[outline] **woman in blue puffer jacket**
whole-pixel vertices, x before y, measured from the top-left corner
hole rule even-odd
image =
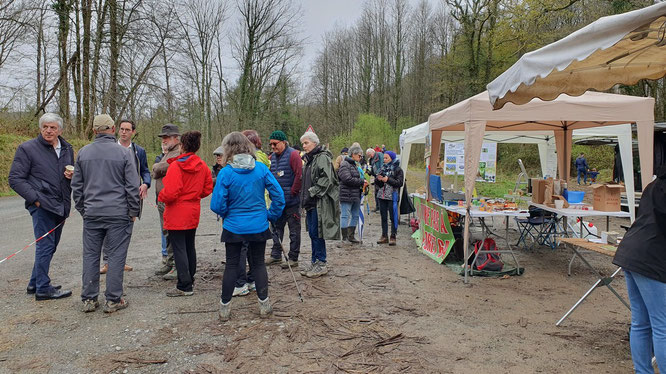
[[[219,315],[221,320],[228,320],[230,315],[230,304],[237,276],[242,243],[249,242],[248,255],[253,259],[251,271],[254,276],[261,317],[267,317],[272,311],[268,296],[268,277],[264,259],[266,240],[270,238],[269,221],[274,222],[280,217],[285,204],[283,192],[276,179],[264,164],[255,162],[255,147],[241,132],[232,132],[223,139],[222,145],[224,153],[222,162],[224,166],[218,175],[211,202],[211,209],[223,219],[223,232],[220,241],[225,242],[226,254],[226,265],[223,277],[221,303]],[[267,211],[264,190],[268,190],[271,201],[270,207]]]

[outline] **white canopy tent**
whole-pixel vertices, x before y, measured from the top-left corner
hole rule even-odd
[[[553,101],[547,102],[535,99],[524,105],[507,104],[503,109],[494,111],[490,103],[487,90],[439,112],[431,114],[428,121],[432,142],[430,170],[435,170],[440,150],[442,136],[448,131],[464,131],[465,159],[465,183],[466,207],[469,212],[482,146],[482,140],[486,131],[505,131],[527,133],[535,131],[553,131],[557,149],[558,171],[560,179],[568,180],[571,161],[572,134],[574,130],[602,127],[607,131],[611,125],[626,125],[616,131],[624,133],[623,148],[632,146],[626,142],[627,133],[631,136],[630,128],[626,124],[636,123],[639,142],[639,151],[643,188],[651,181],[653,164],[654,99],[639,97],[592,92],[588,92],[578,97],[562,95]],[[623,165],[625,173],[625,184],[633,184],[633,170],[630,151],[627,157],[623,157]],[[464,234],[464,246],[467,253],[469,243],[469,224],[466,220]],[[630,192],[627,197],[633,197]],[[634,206],[630,200],[629,205]]]
[[[641,79],[658,79],[666,75],[666,50],[662,47],[666,42],[666,1],[645,8],[621,14],[603,17],[560,40],[524,55],[513,65],[488,85],[489,99],[495,108],[499,109],[508,102],[523,104],[536,97],[546,100],[552,100],[562,93],[577,96],[583,94],[588,88],[600,91],[609,89],[618,83],[633,85]]]

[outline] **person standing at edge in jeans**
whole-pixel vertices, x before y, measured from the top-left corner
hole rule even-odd
[[[128,304],[123,297],[123,273],[134,222],[140,211],[138,175],[133,152],[117,144],[115,137],[115,127],[113,119],[107,114],[96,115],[93,121],[93,130],[96,136],[94,142],[85,146],[79,151],[72,180],[72,194],[76,208],[83,218],[83,266],[81,298],[83,303],[82,312],[91,312],[99,306],[98,300],[100,275],[99,270],[101,251],[104,244],[108,255],[109,267],[106,277],[106,287],[104,312],[110,313],[126,308]]]
[[[666,167],[662,166],[656,171],[657,177],[643,191],[635,221],[624,236],[614,256],[613,263],[624,270],[631,310],[630,348],[635,371],[637,374],[654,373],[651,361],[654,354],[661,374],[666,371],[666,246],[666,200]]]
[[[64,125],[62,118],[53,113],[46,113],[39,118],[40,135],[18,146],[9,174],[9,186],[25,200],[25,206],[32,218],[35,240],[41,237],[47,232],[63,222],[69,215],[71,207],[71,185],[72,172],[65,169],[74,163],[74,154],[72,146],[61,137]],[[37,300],[57,299],[71,296],[71,290],[61,290],[61,286],[52,284],[48,274],[51,261],[61,238],[64,223],[55,229],[52,233],[36,243],[35,258],[31,277],[26,290],[28,294],[34,294]]]
[[[256,162],[254,156],[255,148],[248,138],[240,132],[232,132],[223,139],[224,158],[223,163],[227,165],[220,171],[210,204],[211,210],[223,218],[223,231],[220,240],[225,243],[226,253],[226,265],[223,277],[219,316],[224,322],[230,318],[232,296],[239,268],[241,248],[244,242],[248,242],[248,256],[252,258],[250,262],[252,274],[255,280],[260,316],[267,317],[273,312],[268,295],[268,276],[264,260],[266,240],[271,237],[269,229],[269,221],[275,222],[284,208],[284,196],[277,181],[264,164]],[[266,210],[265,190],[268,190],[271,201],[270,209]]]
[[[396,153],[387,150],[384,154],[384,163],[376,178],[376,184],[379,188],[378,193],[380,208],[382,235],[376,244],[382,244],[389,243],[390,246],[396,246],[396,236],[398,224],[398,203],[399,199],[398,192],[403,183],[403,172],[399,165]],[[391,234],[390,239],[387,238],[388,230],[388,216],[390,216],[391,224]]]
[[[277,180],[284,192],[285,206],[281,216],[274,225],[273,242],[270,258],[266,261],[267,265],[282,263],[282,251],[279,244],[284,236],[285,225],[289,226],[289,232],[290,246],[288,256],[290,264],[284,263],[284,268],[290,266],[297,266],[300,252],[301,236],[300,194],[302,179],[302,161],[299,152],[288,146],[286,134],[276,129],[269,137],[270,145],[273,152],[270,156],[270,171]]]
[[[301,205],[306,212],[306,225],[312,244],[312,261],[301,270],[301,274],[311,278],[319,277],[328,273],[325,240],[340,240],[340,232],[339,183],[333,166],[331,153],[320,145],[318,136],[312,132],[306,132],[300,139],[304,150],[306,153],[303,157],[305,161],[302,179],[301,198]]]
[[[201,134],[197,131],[190,131],[182,135],[180,144],[181,154],[177,157],[169,160],[170,166],[164,179],[164,187],[160,193],[159,201],[165,203],[164,222],[164,228],[168,230],[171,243],[173,250],[178,279],[176,288],[167,292],[166,295],[170,297],[193,295],[194,276],[196,272],[196,260],[195,237],[200,218],[200,200],[209,195],[213,189],[212,179],[207,165],[196,154],[200,147]]]
[[[118,133],[118,144],[131,150],[134,156],[134,160],[140,177],[139,183],[140,205],[140,210],[138,218],[140,219],[143,206],[143,201],[147,195],[147,191],[150,187],[151,181],[151,177],[147,162],[147,156],[144,148],[133,142],[132,140],[136,132],[136,126],[134,122],[128,119],[125,119],[120,121]],[[103,257],[104,265],[100,270],[100,274],[105,274],[108,270],[108,257],[104,247],[103,250]],[[131,271],[134,269],[125,263],[124,271]]]
[[[155,188],[157,196],[157,205],[160,218],[160,223],[162,234],[166,237],[167,257],[162,267],[155,272],[156,275],[163,275],[163,279],[168,280],[177,279],[177,271],[174,265],[173,250],[168,234],[168,230],[165,229],[163,225],[164,220],[163,218],[165,206],[159,199],[159,194],[164,187],[163,180],[170,165],[168,160],[178,156],[180,152],[179,128],[175,125],[171,124],[167,124],[162,127],[162,132],[157,136],[161,138],[164,155],[159,162],[153,165],[152,170],[152,177],[155,183]]]

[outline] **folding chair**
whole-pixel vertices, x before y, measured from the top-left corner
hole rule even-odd
[[[519,231],[519,238],[516,246],[520,246],[521,242],[525,249],[532,249],[535,243],[542,245],[547,245],[554,249],[554,239],[553,230],[557,231],[557,225],[554,215],[539,208],[531,207],[529,209],[530,216],[527,218],[515,218]],[[531,238],[532,244],[528,247],[527,242],[527,238]]]

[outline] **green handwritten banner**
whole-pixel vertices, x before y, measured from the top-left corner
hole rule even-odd
[[[420,241],[420,250],[437,262],[441,264],[449,253],[455,241],[450,225],[446,209],[438,205],[432,203],[418,196],[414,196],[414,204],[416,208],[419,219]]]

